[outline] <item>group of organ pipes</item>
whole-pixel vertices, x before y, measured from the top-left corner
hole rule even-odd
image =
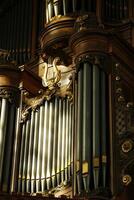
[[[31,111],[28,118],[22,125],[22,131],[21,148],[19,166],[18,188],[18,192],[28,192],[32,193],[37,192],[44,192],[58,186],[62,183],[65,183],[65,186],[70,180],[71,182],[73,156],[72,158],[73,149],[72,138],[73,127],[72,110],[73,112],[72,105],[68,100],[55,97],[55,98],[50,101],[45,101],[36,109]]]

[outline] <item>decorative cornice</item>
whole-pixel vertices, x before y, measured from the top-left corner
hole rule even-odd
[[[82,66],[79,64],[87,62],[91,64],[92,65],[97,65],[101,68],[102,68],[107,71],[106,66],[107,59],[106,55],[101,54],[91,53],[88,52],[88,53],[82,55],[74,60],[75,64],[77,68],[77,72]]]
[[[0,97],[3,98],[7,99],[10,103],[13,103],[18,104],[19,98],[19,90],[15,88],[9,87],[0,87]]]
[[[68,45],[68,40],[70,37],[74,32],[74,24],[75,18],[69,17],[64,17],[66,16],[59,18],[53,22],[53,21],[46,26],[44,30],[40,36],[40,42],[42,51],[52,56],[53,55],[57,56],[58,52],[57,50],[58,48],[61,52],[61,49],[67,47]]]

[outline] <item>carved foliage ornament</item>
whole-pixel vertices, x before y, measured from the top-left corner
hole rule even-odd
[[[122,181],[125,186],[128,186],[132,181],[132,177],[128,174],[127,174],[122,177]]]

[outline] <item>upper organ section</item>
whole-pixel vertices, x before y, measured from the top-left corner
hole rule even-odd
[[[129,1],[125,0],[105,0],[104,13],[104,17],[107,22],[115,22],[115,21],[119,22],[119,21],[128,19],[129,15]]]
[[[9,55],[5,60],[14,60],[20,65],[34,59],[40,52],[39,36],[41,35],[41,50],[42,48],[46,50],[46,42],[48,51],[56,49],[61,49],[68,46],[68,40],[70,36],[74,33],[74,25],[77,18],[78,17],[85,15],[95,16],[100,24],[104,24],[107,30],[107,24],[111,31],[112,26],[120,31],[120,35],[122,35],[125,39],[131,43],[132,39],[132,34],[133,24],[132,20],[134,15],[134,0],[33,0],[23,0],[25,1],[18,0],[11,4],[9,10],[8,6],[3,7],[2,11],[0,14],[0,49],[8,50]],[[55,43],[55,39],[62,42],[59,44]],[[63,42],[62,38],[67,39],[67,43]],[[116,25],[122,25],[123,27],[119,27],[117,28]],[[91,27],[93,26],[91,21],[90,23]],[[49,45],[53,48],[48,48]],[[48,41],[51,40],[51,42]]]
[[[47,24],[59,16],[77,16],[81,15],[85,13],[96,13],[97,16],[103,21],[113,23],[118,23],[123,22],[133,17],[133,1],[131,0],[87,0],[46,0],[45,3],[45,24]]]
[[[96,8],[96,1],[94,0],[78,0],[80,1],[74,0],[46,0],[46,23],[50,22],[52,20],[56,17],[60,15],[62,16],[73,15],[77,15],[84,12],[95,12]]]

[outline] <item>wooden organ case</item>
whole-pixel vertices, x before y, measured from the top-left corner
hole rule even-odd
[[[2,2],[0,14],[0,110],[0,199],[53,199],[57,198],[92,199],[103,199],[130,200],[134,198],[133,188],[134,184],[134,135],[134,71],[133,67],[134,59],[134,26],[133,22],[134,14],[134,4],[132,0],[115,1],[111,0],[27,0],[15,2],[8,0],[9,7]]]

